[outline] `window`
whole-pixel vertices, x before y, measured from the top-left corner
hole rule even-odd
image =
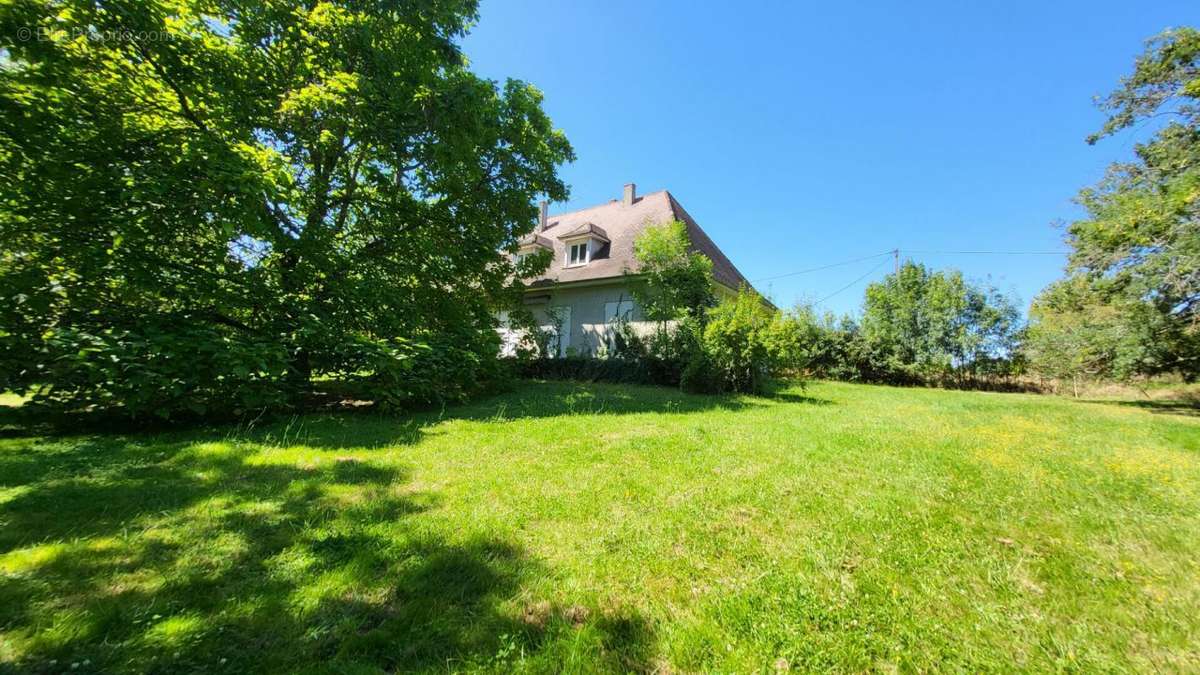
[[[540,326],[541,331],[550,338],[548,344],[541,346],[544,351],[543,356],[566,356],[570,347],[570,341],[572,329],[571,318],[571,307],[568,305],[551,307],[544,313],[548,322]]]
[[[582,265],[588,263],[588,242],[581,242],[583,243],[572,244],[569,249],[569,259],[568,266]]]
[[[628,321],[632,320],[633,304],[632,300],[625,300],[618,302],[609,302],[605,304],[605,323],[609,324],[621,321]]]

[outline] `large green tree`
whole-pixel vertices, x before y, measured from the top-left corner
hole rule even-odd
[[[1087,216],[1068,225],[1067,240],[1072,249],[1067,272],[1072,279],[1048,291],[1035,306],[1031,335],[1041,342],[1032,346],[1048,354],[1052,345],[1084,339],[1083,350],[1097,357],[1076,374],[1119,377],[1176,370],[1192,378],[1200,373],[1200,31],[1188,28],[1168,31],[1151,40],[1120,87],[1099,103],[1110,116],[1099,132],[1087,139],[1091,143],[1132,127],[1158,126],[1150,140],[1136,145],[1133,159],[1111,165],[1103,181],[1082,191],[1077,200],[1084,208]],[[1060,316],[1069,309],[1083,314],[1080,322]],[[1033,359],[1049,368],[1062,360]],[[1059,328],[1074,335],[1054,335]]]
[[[1023,352],[1033,372],[1070,384],[1075,395],[1081,380],[1100,378],[1126,379],[1140,373],[1154,370],[1169,357],[1169,348],[1157,338],[1168,327],[1164,314],[1156,310],[1152,304],[1138,301],[1119,303],[1095,293],[1085,275],[1076,275],[1053,284],[1040,294],[1030,308],[1030,323],[1023,338]]]
[[[476,17],[475,0],[341,0],[298,3],[284,0],[4,0],[0,5],[0,354],[9,386],[61,381],[64,392],[157,366],[163,354],[143,347],[147,340],[174,358],[205,364],[206,357],[253,345],[257,355],[211,371],[212,377],[273,379],[279,367],[301,389],[315,373],[370,370],[405,345],[448,344],[488,359],[493,311],[515,296],[513,265],[498,251],[514,250],[516,239],[534,227],[536,193],[563,200],[568,193],[556,170],[573,152],[542,111],[540,92],[519,80],[498,84],[471,74],[458,42]],[[102,356],[129,362],[82,377],[63,362],[93,369]],[[85,342],[100,353],[79,360],[72,345]],[[199,383],[183,382],[182,391],[198,391]]]
[[[1018,313],[1012,300],[990,286],[967,282],[957,270],[935,271],[910,261],[882,281],[870,284],[866,290],[862,321],[862,334],[881,370],[891,379],[943,380],[974,375],[998,358],[1008,357],[1015,347],[1015,338],[1018,327]]]

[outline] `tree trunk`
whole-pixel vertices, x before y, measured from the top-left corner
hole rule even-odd
[[[306,393],[309,391],[312,379],[312,368],[310,355],[307,349],[300,347],[294,351],[289,364],[288,379],[289,387],[298,394]]]
[[[299,294],[301,284],[297,283],[296,272],[301,257],[294,251],[289,251],[283,255],[280,268],[280,286],[284,293],[290,296],[288,309],[284,310],[288,316],[289,328],[295,333],[298,328],[297,316],[301,315],[300,309],[291,305]],[[287,382],[289,389],[296,394],[306,393],[310,388],[312,373],[311,354],[302,344],[292,343],[288,367]]]

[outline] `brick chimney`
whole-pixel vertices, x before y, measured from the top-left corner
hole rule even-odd
[[[633,183],[624,184],[623,204],[627,206],[632,206],[636,198],[636,185]]]
[[[543,231],[547,229],[548,225],[548,200],[541,200],[539,203],[539,231]]]

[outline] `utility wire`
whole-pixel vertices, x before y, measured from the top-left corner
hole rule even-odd
[[[974,250],[945,251],[931,250],[914,250],[900,249],[900,253],[905,253],[929,255],[962,255],[966,254],[993,255],[1068,255],[1070,252],[1062,251],[996,251]]]
[[[753,283],[777,280],[855,263],[897,253],[901,254],[940,255],[1070,255],[1068,251],[998,251],[976,250],[922,250],[898,249],[853,259],[778,275],[753,279]]]
[[[894,252],[890,250],[881,253],[817,267],[797,271],[775,276],[759,278],[751,281],[755,282],[770,281],[832,268],[855,263],[887,255],[891,255]]]
[[[869,271],[848,284],[812,304],[818,305],[847,290],[865,279],[882,267],[888,261],[884,260],[879,263]],[[890,251],[885,254],[890,254],[893,252]],[[875,258],[880,256],[871,256]]]
[[[1054,255],[1067,256],[1070,252],[1062,251],[1010,251],[964,250],[951,251],[929,250],[894,249],[888,251],[853,259],[774,276],[754,279],[751,283],[766,282],[833,268],[886,256],[895,256],[897,262],[901,253],[924,255]],[[887,262],[883,260],[865,274],[813,304],[818,305],[849,289],[871,275]]]

